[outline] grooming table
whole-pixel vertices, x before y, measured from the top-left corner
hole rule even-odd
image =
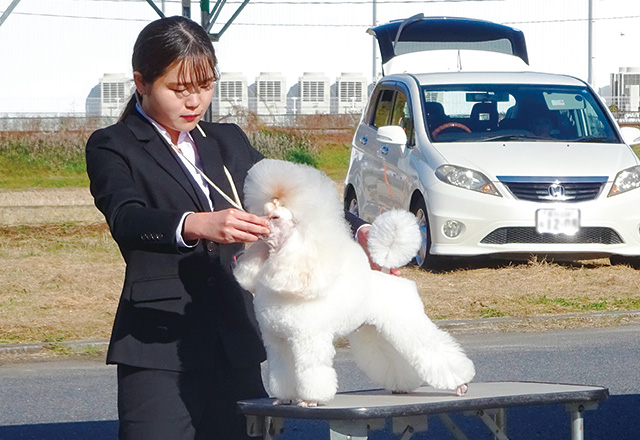
[[[388,418],[392,421],[393,431],[399,440],[407,440],[416,432],[425,432],[428,427],[428,416],[437,416],[457,440],[468,439],[447,414],[460,412],[477,416],[491,431],[496,439],[508,440],[506,433],[506,408],[522,406],[556,404],[564,404],[567,411],[571,414],[572,440],[584,439],[583,426],[583,411],[597,408],[597,403],[608,398],[608,389],[600,387],[528,382],[499,382],[477,383],[472,382],[466,395],[460,397],[451,392],[422,387],[408,394],[392,394],[385,390],[373,390],[339,393],[329,403],[313,408],[304,408],[293,405],[273,405],[274,399],[269,398],[248,400],[238,402],[241,412],[247,416],[247,430],[251,437],[262,437],[267,440],[276,440],[283,432],[285,419],[325,420],[329,422],[330,440],[356,440],[367,439],[370,432],[383,429]]]

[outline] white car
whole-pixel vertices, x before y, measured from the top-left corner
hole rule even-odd
[[[419,16],[370,29],[380,46],[385,74],[373,90],[354,137],[344,195],[345,208],[369,222],[385,210],[396,208],[413,212],[419,220],[424,240],[416,263],[428,268],[442,256],[498,255],[516,257],[540,254],[577,259],[611,257],[613,261],[629,261],[640,252],[640,161],[624,139],[606,106],[588,84],[571,76],[530,72],[523,33],[495,23],[467,19],[427,18]]]

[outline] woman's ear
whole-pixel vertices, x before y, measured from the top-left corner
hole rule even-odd
[[[137,71],[133,71],[133,77],[136,88],[137,93],[141,95],[145,95],[147,91],[148,87],[148,86],[143,77],[141,73]]]

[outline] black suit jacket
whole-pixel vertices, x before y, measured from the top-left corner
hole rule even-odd
[[[176,242],[176,229],[183,214],[188,211],[209,211],[204,195],[168,144],[136,110],[123,121],[96,132],[89,139],[86,150],[87,170],[91,181],[90,188],[97,207],[104,215],[126,263],[126,275],[107,356],[107,363],[120,363],[133,366],[181,371],[209,369],[222,348],[233,367],[253,366],[266,358],[255,323],[250,294],[239,287],[231,272],[232,259],[242,248],[242,244],[223,245],[203,240],[194,249],[179,247]],[[196,128],[191,134],[196,144],[205,173],[229,196],[233,193],[222,168],[223,163],[232,175],[241,198],[246,173],[253,164],[262,159],[262,155],[251,147],[244,133],[237,125],[202,123],[206,138]],[[212,189],[214,209],[221,210],[231,206]]]

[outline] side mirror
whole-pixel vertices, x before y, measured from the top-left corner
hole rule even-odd
[[[640,129],[633,127],[629,127],[625,126],[620,128],[622,135],[624,141],[629,145],[633,145],[640,144]]]
[[[379,143],[387,144],[400,147],[402,153],[404,153],[408,140],[405,132],[403,128],[399,126],[392,125],[390,126],[383,126],[378,128],[377,134],[376,138]]]

